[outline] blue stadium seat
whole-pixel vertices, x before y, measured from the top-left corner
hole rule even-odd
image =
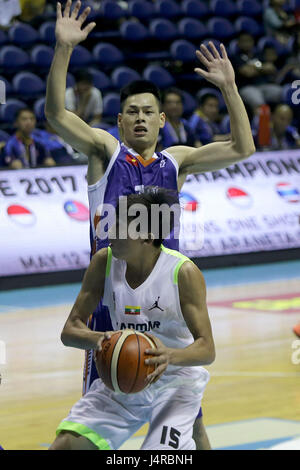
[[[44,112],[45,104],[45,97],[42,97],[35,101],[33,108],[37,121],[45,121],[46,119]]]
[[[234,28],[231,23],[228,19],[219,17],[217,17],[210,19],[207,23],[208,33],[212,36],[217,39],[224,40],[231,38],[234,34],[235,33]]]
[[[148,31],[146,27],[142,24],[136,21],[132,20],[128,20],[123,22],[120,27],[120,32],[122,37],[127,40],[132,41],[141,41],[147,38],[148,36]]]
[[[14,92],[21,96],[33,97],[45,92],[46,88],[45,82],[38,76],[30,72],[20,72],[14,76],[12,83]]]
[[[199,18],[203,18],[208,16],[209,12],[209,10],[207,6],[204,1],[196,0],[183,0],[181,7],[183,15],[185,16]]]
[[[9,38],[11,42],[18,46],[29,46],[37,42],[39,38],[39,36],[37,32],[33,27],[28,24],[24,23],[18,23],[12,26],[11,26],[8,32]]]
[[[1,76],[0,77],[0,81],[4,82],[5,84],[5,88],[6,96],[9,96],[12,92],[12,87],[10,83],[5,77]]]
[[[189,39],[197,39],[205,37],[207,34],[207,30],[203,23],[197,19],[193,18],[184,18],[178,22],[178,30],[181,36],[182,35],[184,38]]]
[[[262,29],[258,22],[252,18],[249,18],[244,16],[237,18],[237,19],[234,24],[235,31],[238,33],[242,31],[247,32],[253,36],[257,36],[261,34],[262,30]]]
[[[237,9],[239,14],[249,17],[261,15],[262,11],[262,6],[258,1],[254,0],[238,0],[237,5]]]
[[[227,48],[227,52],[230,58],[234,57],[234,56],[240,52],[237,42],[237,39],[232,39],[234,40],[231,40]],[[256,52],[256,47],[254,47],[254,51]]]
[[[111,66],[116,65],[123,63],[124,59],[124,55],[117,47],[112,44],[108,43],[99,43],[94,47],[93,52],[93,56],[97,63],[101,65]]]
[[[155,10],[157,14],[161,17],[168,18],[173,18],[179,16],[181,12],[179,7],[177,3],[173,0],[157,0],[155,3]]]
[[[0,129],[0,142],[7,142],[10,137],[10,135],[6,132]]]
[[[111,87],[111,84],[109,79],[106,74],[101,71],[97,70],[93,68],[89,68],[88,71],[92,76],[94,86],[102,91],[106,90]]]
[[[28,66],[30,62],[29,55],[24,51],[16,46],[10,45],[6,46],[3,46],[0,51],[0,65],[4,70],[9,72],[21,69]]]
[[[52,45],[56,42],[55,35],[55,21],[46,21],[40,26],[39,31],[40,39],[44,42],[50,45]]]
[[[104,96],[103,101],[103,115],[104,119],[106,117],[117,118],[117,115],[120,111],[120,99],[119,94],[115,93],[109,93]]]
[[[8,42],[8,38],[5,32],[0,29],[0,46],[1,46],[7,43]]]
[[[183,109],[184,115],[188,116],[192,114],[195,110],[197,107],[197,102],[195,98],[189,93],[183,90],[181,90],[182,95],[183,99]]]
[[[48,69],[50,66],[53,58],[54,52],[53,48],[50,47],[45,45],[37,45],[31,50],[30,55],[32,64],[42,69]]]
[[[173,23],[166,19],[161,18],[153,20],[149,23],[149,29],[151,34],[155,39],[162,40],[170,40],[174,39],[178,36],[178,32],[177,29]]]
[[[195,61],[196,59],[196,47],[190,42],[186,40],[178,40],[174,42],[173,42],[170,48],[170,52],[172,57],[174,60],[178,60],[184,62],[188,62]]]
[[[20,100],[14,99],[8,99],[6,103],[0,106],[0,120],[4,122],[11,123],[14,121],[16,112],[20,109],[27,107],[26,103]]]
[[[236,14],[237,13],[237,9],[235,3],[230,0],[210,0],[210,11],[213,15],[223,17],[230,17]]]
[[[114,70],[111,76],[113,84],[116,88],[121,88],[126,85],[132,81],[136,80],[140,80],[141,78],[140,74],[133,69],[128,67],[122,66]]]
[[[263,36],[258,40],[257,47],[257,52],[262,53],[265,47],[270,46],[275,48],[278,54],[279,55],[283,55],[286,51],[286,49],[284,45],[278,42],[275,38],[267,36]]]
[[[116,1],[108,0],[104,0],[101,4],[100,10],[101,14],[102,17],[113,20],[116,20],[126,16],[126,13]]]
[[[162,67],[158,65],[149,65],[144,69],[143,74],[143,78],[147,80],[149,80],[153,82],[160,88],[166,88],[170,86],[174,85],[175,81],[173,76],[165,69]]]
[[[149,19],[153,17],[155,13],[154,6],[153,4],[148,1],[142,0],[130,0],[128,3],[128,11],[130,15],[139,19]]]
[[[70,68],[77,68],[86,66],[92,63],[92,55],[89,50],[84,47],[80,45],[78,45],[74,48],[70,61]]]

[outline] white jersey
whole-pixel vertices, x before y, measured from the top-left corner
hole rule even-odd
[[[162,246],[162,251],[152,271],[146,280],[134,290],[126,282],[126,269],[127,265],[125,261],[114,258],[109,247],[103,303],[108,306],[112,323],[114,330],[120,330],[128,328],[143,332],[148,332],[161,340],[165,346],[172,348],[185,348],[195,341],[185,322],[181,309],[178,285],[178,273],[181,266],[185,261],[191,261],[177,251],[168,249]],[[190,383],[191,387],[197,393],[197,384],[200,378],[201,386],[209,379],[209,374],[203,367],[197,366],[186,367],[169,365],[161,379],[153,385],[162,388]]]

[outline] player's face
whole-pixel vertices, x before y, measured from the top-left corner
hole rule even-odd
[[[146,148],[156,144],[160,128],[164,126],[165,121],[165,117],[164,113],[160,113],[158,101],[152,93],[140,93],[142,94],[132,95],[126,99],[122,113],[118,115],[118,124],[121,130],[121,134],[124,138],[124,142],[128,144],[133,148]]]

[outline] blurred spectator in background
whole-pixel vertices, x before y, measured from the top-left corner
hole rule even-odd
[[[284,67],[278,72],[277,79],[278,83],[290,83],[295,80],[300,79],[300,31],[298,31],[293,40],[293,44],[291,53],[287,57]]]
[[[287,0],[270,0],[269,6],[264,11],[263,16],[265,31],[267,36],[274,36],[277,40],[283,44],[286,44],[290,38],[294,33],[297,22],[294,16],[288,14],[283,8]]]
[[[46,147],[40,143],[35,139],[33,134],[36,124],[36,119],[33,111],[28,108],[22,108],[17,112],[15,126],[17,129],[16,133],[8,140],[4,150],[4,164],[12,169],[29,168],[33,168],[39,166],[54,166],[55,162]]]
[[[222,141],[226,140],[230,138],[230,134],[223,134],[220,127],[220,116],[219,101],[216,95],[208,93],[200,97],[198,108],[189,120],[189,123],[196,136],[197,139],[202,142],[203,145],[213,142],[218,141]]]
[[[13,18],[21,14],[21,11],[20,0],[0,0],[0,27],[4,29],[9,27],[11,25]]]
[[[270,129],[270,142],[267,150],[278,150],[293,149],[300,148],[300,136],[297,129],[291,125],[293,120],[293,111],[288,105],[284,104],[278,104],[275,108],[271,116]],[[260,150],[258,139],[258,120],[256,116],[253,123],[252,128],[255,144],[258,150]]]
[[[44,19],[44,13],[46,4],[46,0],[20,0],[21,9],[22,11],[20,17],[19,16],[20,21],[31,24],[34,27],[40,25],[40,21]]]
[[[240,32],[237,43],[238,48],[237,53],[233,56],[232,61],[235,71],[237,84],[239,88],[240,94],[244,102],[249,106],[255,114],[258,107],[267,103],[279,103],[281,99],[282,89],[280,85],[275,83],[277,70],[275,65],[278,60],[277,52],[269,46],[265,48],[263,55],[256,53],[254,39],[248,32]]]
[[[92,126],[100,123],[101,121],[103,108],[102,95],[100,91],[97,88],[93,86],[92,76],[86,71],[82,70],[74,74],[76,83],[75,83],[74,87],[67,88],[65,100],[66,109],[73,112],[83,119],[87,123]]]
[[[158,142],[158,148],[162,149],[176,145],[185,145],[195,147],[200,147],[202,144],[196,137],[187,120],[182,117],[183,113],[183,99],[180,90],[176,88],[169,88],[162,94],[162,110],[166,115],[166,119],[165,126],[160,131]]]
[[[46,130],[42,130],[37,128],[33,130],[32,135],[35,141],[39,143],[44,146],[51,156],[57,165],[65,165],[74,163],[74,157],[75,153],[72,147],[64,141],[61,137],[57,135],[55,131],[46,120],[45,126]]]

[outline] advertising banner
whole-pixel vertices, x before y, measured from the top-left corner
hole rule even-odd
[[[300,248],[300,150],[290,151],[257,153],[248,159],[221,170],[203,174],[189,175],[181,191],[180,198],[182,210],[181,215],[180,250],[189,257],[204,257],[295,248]],[[84,164],[80,166],[60,167],[0,172],[0,276],[7,276],[79,269],[85,269],[89,262],[89,217],[86,176],[87,168]]]

